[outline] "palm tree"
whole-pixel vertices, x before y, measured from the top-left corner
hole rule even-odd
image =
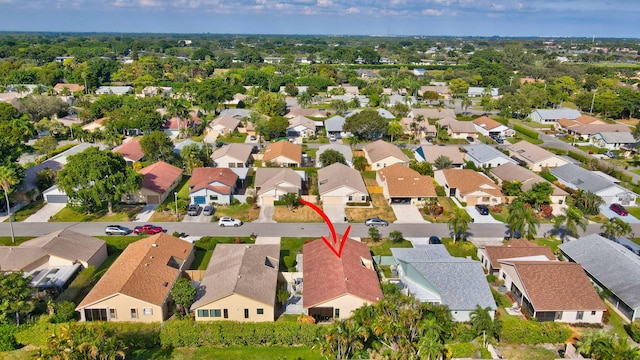
[[[468,96],[464,96],[461,101],[461,107],[463,111],[466,111],[467,108],[472,105],[472,100]]]
[[[520,200],[514,200],[509,206],[509,214],[507,218],[507,224],[509,225],[510,233],[510,237],[513,238],[515,234],[520,234],[528,239],[533,239],[537,233],[537,229],[540,225],[539,221],[535,216],[533,209],[530,205]]]
[[[178,119],[178,130],[182,129],[181,122],[182,120],[190,118],[189,106],[186,100],[182,98],[173,98],[170,102],[167,108],[167,111],[169,115]]]
[[[361,171],[365,171],[368,164],[368,163],[367,159],[363,156],[355,156],[353,159],[353,166],[356,170]]]
[[[399,121],[395,120],[394,120],[390,122],[388,126],[387,131],[391,138],[391,143],[393,143],[393,140],[394,136],[402,134],[403,130],[402,126]]]
[[[434,165],[435,165],[437,169],[441,170],[443,169],[447,169],[452,168],[453,164],[452,160],[448,157],[444,155],[439,155],[434,161]]]
[[[627,234],[631,232],[632,230],[630,225],[619,218],[615,217],[606,222],[601,226],[601,230],[602,230],[605,237],[613,239]]]
[[[15,241],[15,237],[12,222],[11,210],[8,196],[10,190],[12,186],[16,185],[19,181],[14,169],[6,166],[0,166],[0,186],[4,193],[7,210],[7,212],[9,219],[11,235],[12,243],[16,242]]]
[[[490,313],[491,309],[488,307],[483,308],[479,305],[477,305],[475,310],[470,313],[470,319],[473,331],[476,336],[480,336],[483,333],[490,337],[499,338],[500,328],[501,328],[500,323],[496,320],[494,321],[491,317]]]
[[[298,102],[301,106],[306,108],[307,107],[311,104],[312,100],[312,98],[310,94],[306,91],[305,91],[298,94],[297,99]]]
[[[556,216],[554,220],[554,229],[558,230],[562,227],[564,227],[562,238],[564,241],[564,237],[569,233],[575,236],[578,236],[578,227],[580,227],[584,233],[586,230],[588,221],[580,210],[574,207],[568,207],[563,210],[565,214],[563,215]]]
[[[459,208],[456,209],[452,218],[448,222],[448,228],[453,234],[454,243],[465,235],[468,229],[468,226],[471,221],[471,216],[467,213],[465,209]]]

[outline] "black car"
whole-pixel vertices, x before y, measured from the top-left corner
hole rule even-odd
[[[429,239],[429,244],[441,244],[441,241],[439,237],[437,236],[430,236]]]
[[[475,209],[477,210],[480,215],[489,215],[489,209],[487,205],[482,205],[478,204],[480,205],[475,205]]]

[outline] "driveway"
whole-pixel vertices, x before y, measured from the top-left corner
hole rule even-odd
[[[133,221],[138,222],[148,222],[150,217],[152,216],[158,206],[158,204],[148,204],[138,213]]]
[[[638,219],[632,215],[630,214],[626,216],[621,216],[610,210],[608,205],[603,205],[599,207],[601,214],[605,216],[609,219],[615,217],[619,218],[625,222],[631,224],[640,224],[640,219]]]
[[[271,237],[257,236],[255,240],[255,244],[257,245],[274,244],[280,244],[281,238],[279,237]]]
[[[275,223],[277,222],[273,220],[274,209],[274,205],[262,205],[260,208],[260,213],[258,219],[253,222],[262,223]]]
[[[428,221],[424,220],[417,206],[412,205],[396,204],[392,204],[391,206],[397,219],[394,223],[429,223]]]
[[[473,219],[474,224],[475,223],[488,223],[501,224],[503,223],[493,218],[490,214],[488,215],[480,215],[474,206],[467,206],[465,209]]]
[[[185,215],[182,221],[183,222],[211,222],[213,215],[212,215],[207,216],[203,215],[203,212],[201,208],[200,211],[198,215],[197,216],[193,216]]]
[[[345,219],[346,215],[344,205],[340,204],[327,204],[323,205],[323,209],[324,213],[328,216],[332,223],[345,223]]]
[[[56,214],[63,209],[66,205],[66,203],[47,203],[39,210],[23,221],[26,222],[48,222],[51,217]]]

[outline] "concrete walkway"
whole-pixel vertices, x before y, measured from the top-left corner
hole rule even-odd
[[[24,222],[48,222],[51,217],[56,214],[63,209],[66,205],[66,203],[46,203],[41,209],[24,220]]]
[[[256,236],[255,244],[259,245],[272,244],[280,244],[281,237],[270,237],[258,236],[257,238]]]
[[[158,206],[158,204],[148,204],[137,214],[133,221],[138,222],[148,222],[150,218],[153,214]]]
[[[260,208],[260,213],[258,219],[253,222],[262,223],[275,223],[277,222],[273,220],[274,209],[275,209],[273,205],[262,205]]]

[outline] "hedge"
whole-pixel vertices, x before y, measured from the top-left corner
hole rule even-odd
[[[538,322],[534,320],[525,320],[515,317],[507,316],[502,318],[502,322],[501,341],[505,343],[529,345],[534,345],[546,343],[557,344],[565,342],[570,337],[572,332],[566,324],[553,322]]]
[[[19,346],[14,335],[19,328],[16,326],[9,324],[0,324],[0,352],[10,351],[19,348]]]
[[[292,322],[281,322],[247,323],[227,321],[207,322],[196,322],[188,320],[174,320],[165,322],[160,337],[162,346],[169,347],[199,347],[222,346],[288,346],[295,345],[312,346],[321,333],[322,327],[312,324],[300,324]]]
[[[525,127],[515,124],[514,126],[514,130],[523,134],[529,137],[534,139],[538,139],[539,134],[535,131]]]
[[[624,327],[626,329],[630,337],[636,342],[640,342],[640,321],[634,321]]]
[[[556,177],[547,170],[546,171],[542,171],[540,174],[541,177],[548,181],[553,183],[554,182],[558,180],[557,177]]]
[[[574,151],[569,150],[568,152],[568,156],[583,163],[587,163],[590,161],[590,157],[583,155]]]

